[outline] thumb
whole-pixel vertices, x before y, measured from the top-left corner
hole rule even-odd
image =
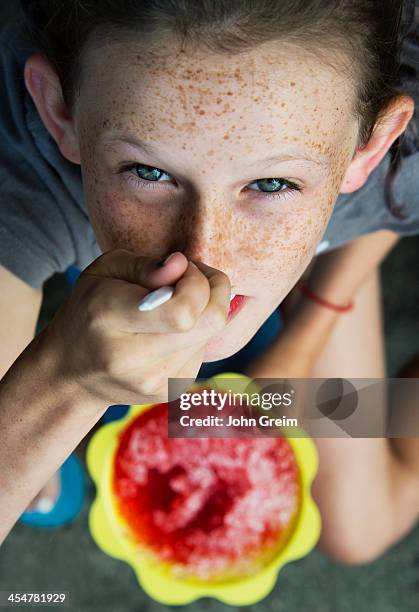
[[[81,274],[84,275],[105,277],[118,279],[137,284],[149,289],[159,288],[163,285],[168,285],[175,284],[187,269],[189,262],[185,255],[181,252],[177,251],[162,259],[158,259],[137,255],[136,253],[123,249],[114,249],[104,253],[88,266]]]

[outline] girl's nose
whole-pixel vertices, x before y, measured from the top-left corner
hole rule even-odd
[[[184,254],[193,261],[199,261],[217,269],[224,271],[231,266],[234,231],[231,212],[226,206],[222,208],[213,201],[203,202],[190,210],[190,214],[184,216],[185,221],[182,236],[184,244]]]

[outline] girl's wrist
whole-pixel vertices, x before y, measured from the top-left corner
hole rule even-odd
[[[27,394],[32,387],[39,389],[39,399],[41,403],[52,408],[54,405],[61,406],[63,414],[67,409],[82,417],[97,419],[103,414],[107,407],[104,402],[84,392],[76,380],[72,380],[63,372],[60,364],[63,362],[63,356],[56,353],[60,349],[51,340],[48,326],[35,337],[19,358],[19,369],[23,387]]]
[[[297,288],[304,297],[317,305],[337,313],[340,314],[344,314],[353,310],[354,306],[354,301],[348,301],[345,303],[340,303],[335,300],[331,300],[326,298],[322,294],[312,290],[308,284],[303,281],[301,281],[297,284]]]
[[[300,299],[294,307],[291,315],[287,318],[284,330],[281,334],[282,343],[292,343],[299,352],[306,355],[313,360],[320,354],[327,343],[328,338],[340,316],[344,316],[332,309],[326,308],[300,294]]]

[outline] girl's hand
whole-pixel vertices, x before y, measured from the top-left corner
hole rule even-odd
[[[205,347],[209,339],[222,331],[227,321],[230,299],[230,283],[227,275],[202,263],[194,264],[177,251],[163,267],[150,258],[139,256],[127,250],[117,249],[104,253],[82,272],[68,300],[62,304],[51,322],[41,333],[54,356],[55,376],[72,384],[90,398],[111,404],[156,403],[168,400],[168,378],[195,378],[202,363]],[[164,285],[174,286],[174,293],[170,300],[150,311],[138,311],[138,305],[149,292]]]

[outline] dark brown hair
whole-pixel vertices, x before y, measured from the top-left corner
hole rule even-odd
[[[357,90],[355,114],[359,122],[358,146],[362,147],[368,142],[376,125],[392,99],[400,93],[400,57],[401,43],[413,18],[414,3],[409,0],[283,0],[133,0],[21,0],[28,33],[39,50],[45,53],[57,70],[68,107],[72,108],[82,72],[83,51],[93,36],[109,36],[124,32],[135,33],[147,49],[166,36],[174,36],[181,47],[194,45],[216,53],[237,53],[272,40],[282,40],[303,46],[333,65],[333,50],[343,52],[348,69],[352,71]],[[395,173],[400,161],[401,138],[392,147],[392,162],[389,174],[389,208],[395,215],[402,215],[392,198],[391,188]]]

